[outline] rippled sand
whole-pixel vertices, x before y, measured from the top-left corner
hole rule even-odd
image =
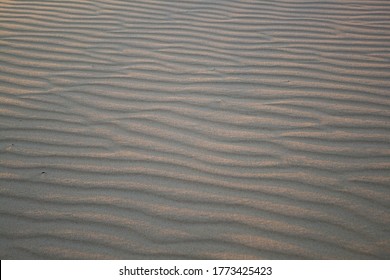
[[[195,1],[122,1],[13,1],[0,2],[0,259],[171,259],[390,259],[390,1]]]

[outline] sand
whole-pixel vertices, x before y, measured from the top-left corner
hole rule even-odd
[[[390,2],[386,0],[374,1],[227,1],[140,1],[109,0],[16,1],[0,1],[0,258],[6,259],[390,259]]]

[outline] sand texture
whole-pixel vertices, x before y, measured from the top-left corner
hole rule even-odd
[[[194,0],[158,1],[91,0],[31,1],[8,0],[0,2],[0,259],[345,259],[390,259],[390,1],[349,0],[331,1]]]

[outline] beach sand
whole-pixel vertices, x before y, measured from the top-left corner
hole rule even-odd
[[[95,1],[0,1],[0,259],[390,259],[390,1],[238,1],[125,1],[121,0]]]

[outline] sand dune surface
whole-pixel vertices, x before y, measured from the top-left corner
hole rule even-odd
[[[286,1],[221,0],[147,1],[101,0],[23,1],[9,0],[0,2],[0,259],[390,259],[390,2],[386,0],[360,1]]]

